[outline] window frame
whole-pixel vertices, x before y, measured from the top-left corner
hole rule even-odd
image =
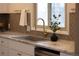
[[[67,15],[67,4],[65,2],[65,27],[60,27],[62,28],[59,30],[64,31],[68,30],[67,23],[68,22]],[[48,3],[48,13],[49,11],[48,18],[49,18],[48,21],[48,27],[50,25],[50,21],[52,10],[51,12],[52,8],[52,3]]]
[[[67,3],[65,3],[65,27],[60,29],[61,30],[57,30],[61,32],[61,31],[64,32],[63,31],[68,33],[67,35],[69,35],[69,21],[68,17],[69,19],[69,17],[67,9]],[[50,25],[51,12],[51,4],[53,3],[48,3],[47,8],[48,6],[48,12],[47,10],[48,16],[48,26],[45,26],[45,29],[47,32],[52,32],[52,29],[51,31],[49,27]],[[41,25],[37,25],[37,18],[36,21],[36,27],[34,27],[39,29],[38,31],[40,31],[40,28],[42,29],[44,27]],[[36,5],[36,9],[37,11],[37,7]],[[66,33],[63,33],[63,35],[64,34]],[[37,14],[37,13],[36,12],[36,14]],[[47,31],[47,30],[48,30],[49,31]]]

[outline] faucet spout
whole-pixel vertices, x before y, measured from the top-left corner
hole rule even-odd
[[[38,18],[38,20],[42,20],[43,24],[43,30],[45,33],[45,23],[44,19],[40,18]]]
[[[38,18],[38,20],[42,20],[43,24],[43,27],[44,37],[47,37],[48,34],[46,30],[45,32],[45,23],[44,19],[40,18]],[[37,28],[37,24],[35,28],[36,29]]]

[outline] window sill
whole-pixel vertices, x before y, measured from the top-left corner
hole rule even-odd
[[[58,34],[69,35],[69,32],[64,30],[60,31],[59,29],[56,33]],[[32,30],[36,31],[42,31],[43,33],[43,28],[38,28],[35,30],[35,28],[32,28]],[[46,32],[53,33],[53,31],[49,29],[45,29]]]

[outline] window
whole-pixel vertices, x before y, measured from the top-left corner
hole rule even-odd
[[[55,21],[54,17],[52,16],[54,15],[58,16],[60,13],[61,17],[60,16],[58,22],[59,20],[60,24],[59,26],[61,27],[61,30],[65,31],[69,31],[69,25],[68,27],[69,23],[68,20],[69,22],[69,18],[67,17],[69,17],[68,13],[66,9],[67,9],[66,6],[67,8],[67,4],[63,3],[47,3],[49,4],[45,3],[38,3],[37,6],[37,25],[42,25],[37,27],[40,28],[42,28],[43,23],[40,19],[38,22],[38,18],[43,18],[45,22],[45,24],[46,28],[45,26],[46,30],[47,30],[51,32],[50,28],[47,26],[50,26],[50,20],[51,22],[50,18],[53,18],[51,19]],[[40,30],[39,29],[39,31],[40,31]]]
[[[55,15],[57,17],[58,15],[62,15],[60,16],[58,22],[59,20],[60,24],[59,26],[63,28],[65,27],[65,4],[63,3],[52,3],[51,6],[51,16],[52,20],[56,21],[54,20],[56,19],[52,16]]]
[[[45,23],[45,26],[48,26],[48,10],[47,3],[38,3],[37,6],[37,25],[43,25],[43,23],[40,19],[38,22],[38,18],[40,18],[44,19]]]
[[[59,21],[60,22],[62,23],[58,26],[63,27],[65,27],[65,4],[63,3],[51,3],[51,11],[50,9],[51,13],[51,17],[54,21],[55,19],[53,17],[54,13],[57,17],[60,13],[61,14],[61,18],[60,16]],[[37,19],[39,18],[43,18],[45,22],[45,26],[48,26],[48,8],[49,8],[46,3],[41,4],[43,3],[38,3],[37,6]],[[43,23],[40,19],[39,21],[37,20],[37,25],[43,25]]]

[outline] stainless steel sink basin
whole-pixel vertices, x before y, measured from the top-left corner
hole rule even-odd
[[[34,36],[21,36],[19,37],[13,37],[13,38],[25,40],[36,41],[47,41],[47,39],[42,38]]]

